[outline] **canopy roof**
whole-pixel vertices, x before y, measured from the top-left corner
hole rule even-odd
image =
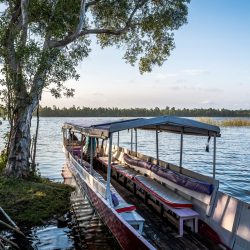
[[[105,123],[100,124],[78,123],[77,122],[71,123],[65,123],[63,127],[66,128],[70,128],[74,131],[82,133],[92,137],[103,138],[107,138],[113,133],[129,129],[135,129],[156,130],[176,133],[180,133],[199,136],[214,136],[220,137],[220,129],[219,127],[200,122],[194,120],[172,116],[160,116],[162,117],[148,118],[140,118],[134,119],[113,121]]]

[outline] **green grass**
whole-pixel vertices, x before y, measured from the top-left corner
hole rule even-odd
[[[244,119],[226,119],[221,121],[217,121],[211,118],[200,117],[202,118],[198,118],[198,121],[206,123],[213,125],[225,127],[246,127],[250,126],[250,120]]]
[[[18,225],[39,225],[43,221],[51,218],[56,215],[60,216],[64,214],[69,208],[70,204],[70,194],[74,189],[66,185],[45,180],[38,182],[23,180],[10,179],[2,177],[0,177],[0,205]]]

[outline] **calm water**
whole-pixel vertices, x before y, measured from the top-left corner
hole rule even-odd
[[[249,152],[250,142],[250,128],[244,127],[229,127],[225,128],[221,127],[221,138],[217,138],[217,158],[216,177],[220,182],[220,190],[249,203],[250,203],[250,156]],[[62,135],[61,130],[62,124],[67,121],[97,122],[105,122],[108,118],[41,118],[40,123],[39,138],[38,142],[37,157],[38,167],[42,175],[57,180],[61,180],[61,171],[62,167],[65,162],[65,158],[62,149]],[[205,152],[205,145],[207,141],[207,137],[184,136],[183,166],[189,169],[208,175],[212,176],[213,142],[211,138],[210,145],[210,153]],[[180,135],[165,133],[159,133],[159,158],[177,165],[179,164]],[[138,131],[138,152],[153,156],[156,154],[155,145],[155,132],[150,132]],[[120,145],[130,148],[130,133],[126,131],[120,133]],[[0,128],[0,137],[5,133],[8,125],[8,121],[4,121]],[[3,141],[1,137],[0,142],[0,150],[3,146]],[[117,118],[109,118],[112,120],[117,120]],[[36,123],[34,118],[33,125]],[[113,142],[116,143],[116,137]]]
[[[242,127],[229,127],[221,129],[222,138],[217,138],[217,160],[216,177],[220,182],[220,190],[238,198],[239,199],[250,203],[250,156],[249,152],[250,140],[250,128]],[[40,126],[37,153],[37,159],[39,171],[43,176],[48,177],[57,181],[62,181],[61,170],[65,162],[65,157],[62,151],[62,134],[61,130],[62,124],[66,121],[81,121],[87,123],[98,123],[107,121],[108,118],[40,118]],[[28,237],[34,249],[39,249],[43,250],[50,249],[75,249],[74,243],[72,236],[71,230],[67,228],[58,228],[54,223],[40,227],[32,228]],[[206,137],[202,137],[184,136],[184,143],[183,166],[189,169],[208,175],[212,176],[213,142],[211,138],[210,145],[210,153],[205,152]],[[165,133],[159,133],[159,158],[177,165],[179,164],[180,135]],[[138,131],[138,152],[154,156],[156,155],[155,138],[155,132]],[[131,147],[130,142],[131,134],[127,131],[123,131],[120,135],[120,145],[129,148]],[[7,132],[8,122],[4,120],[0,128],[0,151],[4,146],[3,135]],[[117,118],[109,118],[108,120],[117,120]],[[113,143],[117,142],[116,135]],[[32,123],[36,125],[36,118]],[[31,132],[35,132],[34,126]]]

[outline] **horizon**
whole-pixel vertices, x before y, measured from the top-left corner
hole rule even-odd
[[[118,110],[125,109],[147,109],[147,110],[159,108],[160,110],[164,110],[168,107],[170,111],[173,107],[176,110],[181,110],[185,109],[189,110],[200,109],[208,110],[210,109],[220,111],[224,109],[224,110],[235,111],[242,111],[247,110],[245,111],[250,111],[250,108],[245,109],[241,108],[237,109],[216,108],[209,107],[207,108],[200,108],[196,107],[190,108],[185,107],[181,108],[174,107],[168,106],[162,108],[156,107],[147,107],[149,108],[141,107],[131,107],[121,108],[113,106],[100,106],[96,107],[82,106],[82,107],[73,105],[68,107],[59,107],[55,105],[50,106],[46,105],[44,106],[40,105],[41,108],[49,108],[53,109],[54,107],[61,110],[65,108],[66,109],[70,109],[74,107],[72,106],[75,106],[75,108],[79,108],[83,109],[84,108],[97,109],[101,108],[106,109],[120,109]]]

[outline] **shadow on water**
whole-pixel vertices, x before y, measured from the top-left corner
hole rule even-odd
[[[41,250],[53,250],[88,249],[95,250],[102,249],[107,250],[116,249],[120,249],[118,244],[108,229],[103,223],[89,201],[85,193],[76,186],[76,190],[71,195],[71,204],[70,211],[65,215],[57,219],[53,219],[47,222],[44,222],[44,225],[30,228],[21,228],[21,231],[25,234],[26,238],[21,237],[15,234],[10,233],[7,231],[0,231],[0,234],[18,245],[19,249],[26,250],[36,249]],[[71,184],[75,185],[74,179],[67,179],[67,184]],[[6,249],[13,249],[11,248],[6,246]]]
[[[91,205],[86,195],[76,189],[76,192],[72,193],[71,199],[72,209],[72,216],[73,220],[72,221],[74,226],[72,228],[74,233],[75,243],[78,249],[120,249],[118,244],[112,235],[109,230],[103,223],[94,209]]]

